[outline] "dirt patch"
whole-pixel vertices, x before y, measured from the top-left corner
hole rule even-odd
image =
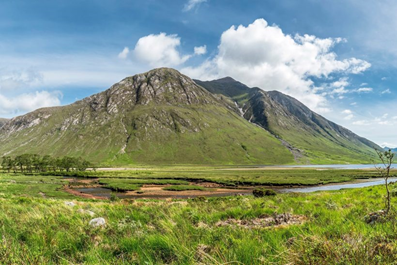
[[[302,215],[294,215],[287,213],[277,214],[273,216],[268,216],[264,217],[245,220],[235,219],[231,218],[224,221],[219,221],[214,225],[218,227],[227,226],[236,226],[249,229],[256,228],[280,228],[285,227],[291,225],[295,225],[302,224],[306,221],[306,217]]]
[[[239,189],[217,188],[211,188],[208,190],[197,190],[175,191],[164,190],[162,189],[168,185],[143,185],[139,191],[132,191],[126,193],[127,196],[131,196],[137,198],[192,198],[202,196],[209,197],[218,196],[222,196],[243,195],[252,194],[252,189]],[[204,187],[201,182],[199,185]],[[199,183],[195,183],[196,185]]]
[[[80,192],[76,190],[75,190],[68,186],[64,186],[63,189],[64,191],[76,196],[83,198],[91,199],[95,199],[106,200],[109,198],[99,196],[95,196],[90,194]]]

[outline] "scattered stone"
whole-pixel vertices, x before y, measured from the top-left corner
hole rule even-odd
[[[89,224],[90,225],[93,227],[98,227],[105,226],[106,224],[106,222],[104,218],[100,217],[101,218],[95,218],[90,221]]]
[[[37,193],[44,198],[46,198],[46,197],[45,193],[41,192]]]
[[[225,221],[220,221],[215,224],[215,226],[236,226],[244,228],[255,228],[276,227],[280,227],[288,225],[295,225],[304,223],[306,221],[306,217],[302,215],[294,215],[287,213],[282,214],[277,214],[273,216],[269,216],[261,218],[257,218],[246,220],[235,219],[231,218]]]
[[[8,182],[12,183],[16,183],[16,181],[15,180],[11,180]]]
[[[367,224],[373,224],[383,219],[386,215],[386,211],[384,210],[378,210],[380,211],[373,212],[369,214],[369,215],[365,217],[365,220]]]
[[[65,202],[66,207],[67,206],[74,207],[76,204],[73,202]]]
[[[78,213],[82,214],[86,214],[91,216],[92,218],[95,214],[94,212],[89,210],[85,210],[80,208],[80,209],[77,210]]]

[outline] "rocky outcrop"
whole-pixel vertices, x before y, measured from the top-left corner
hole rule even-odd
[[[40,109],[12,119],[0,128],[0,155],[14,155],[27,152],[32,153],[49,154],[55,156],[83,156],[93,162],[116,164],[139,163],[143,164],[172,163],[221,164],[225,163],[248,164],[291,163],[292,159],[287,150],[281,143],[277,143],[267,131],[259,129],[245,120],[237,113],[238,109],[230,98],[213,94],[197,84],[188,77],[175,70],[167,68],[160,68],[124,79],[103,92],[91,96],[67,106]],[[277,151],[283,155],[275,158],[271,153]]]
[[[8,120],[3,118],[0,118],[0,129]]]
[[[282,142],[284,146],[288,148],[294,156],[296,161],[300,163],[310,163],[311,160],[320,160],[338,163],[358,161],[363,162],[370,163],[372,159],[376,157],[374,150],[381,148],[374,143],[366,139],[355,134],[349,130],[330,121],[318,114],[314,112],[297,100],[289,96],[277,91],[265,91],[259,88],[250,88],[237,81],[230,78],[222,79],[204,82],[196,80],[197,83],[212,92],[225,95],[233,98],[240,109],[238,113],[243,115],[245,119],[260,126],[270,132]]]

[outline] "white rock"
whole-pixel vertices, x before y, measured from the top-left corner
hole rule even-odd
[[[74,207],[76,204],[73,202],[65,202],[66,207],[67,206]]]
[[[95,212],[89,210],[85,210],[80,208],[80,209],[77,210],[78,213],[82,214],[86,214],[91,216],[92,218],[95,214]]]
[[[104,218],[100,217],[101,218],[95,218],[90,221],[89,224],[90,225],[93,227],[98,227],[107,225],[106,224],[106,222]]]

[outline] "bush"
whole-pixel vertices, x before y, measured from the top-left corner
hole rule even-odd
[[[261,188],[257,188],[253,190],[253,195],[256,197],[274,196],[277,194],[274,190]]]

